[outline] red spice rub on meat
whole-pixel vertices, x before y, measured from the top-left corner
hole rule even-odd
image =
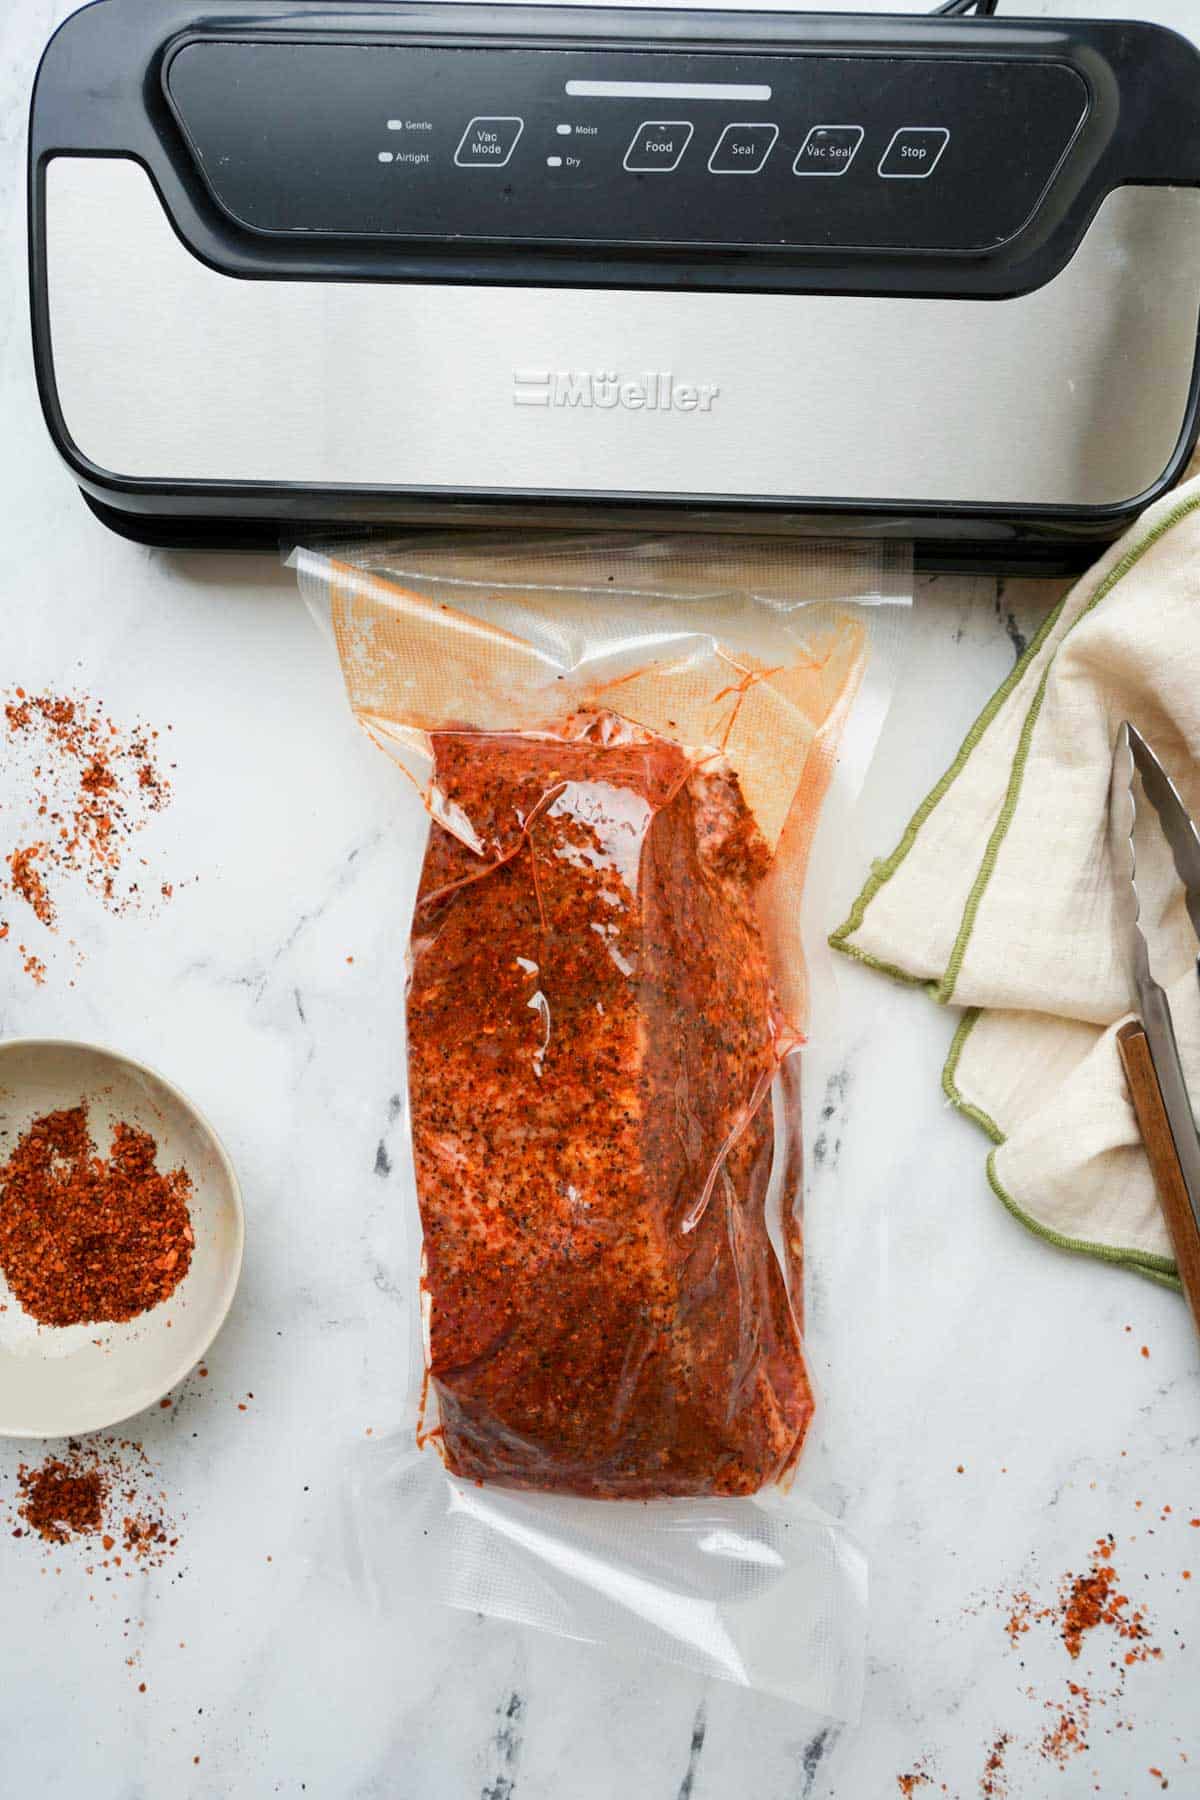
[[[779,1060],[779,1033],[754,895],[769,858],[732,775],[609,715],[597,715],[574,740],[477,733],[436,733],[434,785],[449,815],[474,827],[478,851],[434,823],[414,923],[408,1017],[412,1118],[430,1314],[430,1365],[448,1467],[466,1477],[605,1497],[749,1493],[786,1473],[798,1455],[813,1407],[798,1330],[764,1218],[774,1139],[768,1085]]]

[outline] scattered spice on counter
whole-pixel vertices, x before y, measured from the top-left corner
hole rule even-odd
[[[39,986],[44,984],[47,971],[46,963],[39,957],[28,950],[24,944],[18,946],[18,950],[23,959],[23,971]]]
[[[87,1104],[46,1114],[28,1127],[0,1171],[0,1266],[18,1303],[41,1324],[55,1326],[130,1320],[166,1299],[188,1272],[194,1241],[188,1206],[192,1180],[181,1167],[164,1174],[156,1166],[157,1145],[151,1134],[119,1120],[113,1127],[109,1157],[100,1156],[89,1130]]]
[[[76,1458],[68,1462],[58,1457],[52,1457],[36,1469],[21,1465],[17,1476],[22,1498],[18,1510],[29,1529],[48,1542],[63,1543],[75,1536],[98,1533],[102,1526],[107,1484],[99,1467],[82,1467]]]
[[[1147,1637],[1143,1613],[1139,1610],[1129,1611],[1128,1597],[1118,1591],[1118,1578],[1111,1561],[1115,1541],[1110,1537],[1098,1540],[1094,1548],[1092,1564],[1087,1573],[1074,1578],[1068,1590],[1061,1620],[1061,1631],[1064,1644],[1072,1658],[1079,1658],[1085,1634],[1103,1624],[1112,1627],[1121,1637],[1141,1642]]]
[[[1149,1359],[1151,1353],[1147,1345],[1142,1345],[1140,1353],[1143,1358]]]
[[[979,1792],[989,1800],[1005,1800],[1009,1792],[1004,1767],[1006,1752],[1012,1740],[1010,1733],[1004,1732],[997,1737],[989,1750],[979,1784]]]
[[[1068,1682],[1069,1699],[1065,1702],[1050,1700],[1045,1701],[1046,1709],[1056,1715],[1056,1722],[1045,1731],[1038,1745],[1041,1756],[1062,1769],[1066,1768],[1073,1757],[1087,1750],[1092,1701],[1090,1692],[1079,1684]]]
[[[30,906],[39,920],[47,926],[53,926],[56,919],[56,912],[43,878],[36,865],[38,859],[46,855],[47,845],[42,841],[11,851],[8,860],[12,887],[14,892]]]
[[[125,1550],[142,1561],[159,1559],[161,1553],[174,1548],[177,1540],[168,1537],[166,1527],[162,1518],[126,1515],[123,1520],[123,1542]]]
[[[170,783],[157,765],[159,733],[142,723],[123,730],[106,713],[102,703],[91,695],[30,694],[18,687],[1,694],[0,729],[5,735],[6,811],[13,837],[2,853],[8,869],[8,889],[49,932],[55,930],[58,914],[57,891],[68,880],[81,878],[109,911],[120,913],[143,901],[140,881],[123,879],[123,865],[130,839],[170,802]],[[45,979],[45,961],[21,947],[25,970],[38,983]],[[159,887],[163,900],[171,897],[172,883]],[[0,938],[7,935],[8,925],[0,920]]]
[[[18,1466],[15,1508],[10,1509],[11,1537],[39,1541],[56,1549],[81,1539],[101,1553],[100,1568],[114,1575],[130,1576],[136,1567],[159,1567],[177,1550],[179,1533],[167,1515],[155,1473],[139,1444],[130,1440],[94,1438],[85,1443],[70,1441],[62,1454],[48,1454],[39,1464]],[[85,1572],[92,1577],[96,1564],[92,1562]]]
[[[1096,1540],[1091,1561],[1087,1572],[1065,1578],[1056,1603],[1036,1608],[1027,1590],[1011,1595],[1005,1628],[1012,1644],[1036,1622],[1051,1621],[1056,1624],[1068,1653],[1075,1661],[1080,1657],[1085,1635],[1101,1626],[1112,1628],[1119,1637],[1136,1646],[1125,1654],[1126,1665],[1162,1654],[1147,1642],[1148,1630],[1144,1609],[1132,1607],[1127,1595],[1119,1591],[1119,1579],[1112,1561],[1116,1540],[1110,1536]]]
[[[1010,1643],[1015,1645],[1019,1637],[1030,1630],[1034,1617],[1042,1616],[1036,1613],[1031,1595],[1025,1590],[1020,1590],[1010,1596],[1008,1616],[1005,1627]]]
[[[897,1776],[897,1783],[900,1793],[907,1797],[912,1796],[918,1788],[932,1785],[930,1776],[919,1769],[915,1769],[911,1772]]]
[[[1011,1790],[1029,1791],[1006,1765],[1010,1753],[1065,1772],[1093,1746],[1094,1727],[1102,1721],[1106,1735],[1133,1732],[1135,1723],[1120,1710],[1135,1666],[1161,1661],[1164,1651],[1153,1639],[1152,1619],[1117,1572],[1118,1538],[1109,1532],[1094,1541],[1086,1568],[1063,1575],[1053,1599],[1045,1602],[1026,1589],[990,1597],[1001,1602],[1003,1627],[1012,1646],[1022,1651],[1021,1669],[1026,1669],[1024,1637],[1036,1627],[1048,1628],[1068,1659],[1067,1667],[1080,1666],[1080,1679],[1065,1679],[1061,1695],[1049,1695],[1030,1684],[1019,1692],[1040,1707],[1043,1723],[1021,1730],[1009,1725],[988,1745],[978,1791],[989,1800],[1006,1800]],[[903,1794],[926,1782],[923,1761],[915,1765],[912,1776],[898,1778]],[[1169,1503],[1161,1507],[1160,1525],[1168,1528],[1174,1514]],[[1200,1520],[1178,1517],[1177,1526],[1200,1527]],[[1093,1635],[1106,1633],[1092,1645]]]

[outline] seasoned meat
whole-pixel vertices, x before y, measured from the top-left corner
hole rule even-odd
[[[799,1334],[764,1218],[774,1142],[769,1087],[779,1059],[779,1036],[754,895],[769,858],[731,773],[604,714],[572,739],[464,732],[436,734],[434,786],[441,810],[476,846],[434,822],[413,927],[408,1023],[413,1143],[424,1238],[430,1369],[448,1468],[483,1481],[609,1497],[750,1493],[791,1468],[813,1410]]]

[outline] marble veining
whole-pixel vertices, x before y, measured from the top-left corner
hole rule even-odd
[[[0,489],[4,496],[2,684],[86,688],[121,718],[173,724],[174,802],[140,842],[151,876],[180,883],[159,915],[111,919],[77,895],[55,939],[27,931],[51,970],[36,988],[0,942],[0,1018],[6,1033],[98,1037],[154,1064],[193,1095],[222,1132],[245,1183],[246,1270],[234,1311],[206,1366],[130,1431],[143,1443],[180,1525],[180,1549],[167,1567],[106,1584],[69,1545],[51,1559],[0,1531],[0,1793],[96,1800],[252,1800],[276,1794],[379,1800],[882,1800],[910,1773],[918,1795],[979,1795],[989,1748],[1007,1732],[1008,1794],[1026,1800],[1151,1794],[1200,1795],[1200,1474],[1200,1359],[1182,1304],[1146,1281],[1052,1251],[1029,1238],[988,1192],[982,1138],[944,1104],[938,1078],[955,1017],[850,966],[807,1051],[809,1342],[822,1405],[801,1485],[860,1538],[872,1559],[871,1643],[863,1722],[843,1729],[721,1685],[459,1614],[369,1608],[352,1578],[343,1469],[402,1418],[413,1295],[402,1213],[400,1068],[404,937],[423,825],[408,785],[350,722],[330,653],[296,599],[291,575],[265,560],[158,554],[109,537],[88,515],[45,439],[32,380],[24,290],[23,153],[28,82],[63,0],[24,0],[0,16]],[[897,834],[1041,619],[1049,596],[1035,585],[943,578],[922,583],[895,702],[846,853],[832,915]],[[1003,1598],[1022,1588],[1042,1599],[1111,1530],[1123,1579],[1151,1615],[1163,1658],[1128,1669],[1121,1696],[1093,1709],[1088,1750],[1059,1770],[1035,1746],[1069,1678],[1108,1683],[1107,1647],[1071,1665],[1051,1631],[1008,1642]],[[27,1449],[0,1443],[0,1518]],[[1156,16],[1196,28],[1192,0]]]

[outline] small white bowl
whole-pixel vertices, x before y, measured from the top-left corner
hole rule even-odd
[[[0,1271],[0,1434],[31,1439],[76,1436],[112,1426],[161,1400],[203,1357],[229,1311],[239,1278],[244,1244],[244,1217],[239,1185],[231,1161],[210,1125],[183,1095],[155,1072],[108,1049],[79,1042],[25,1039],[0,1042],[0,1164],[4,1163],[29,1123],[48,1112],[88,1103],[91,1132],[102,1155],[108,1152],[111,1125],[120,1119],[150,1132],[158,1143],[157,1165],[164,1172],[182,1165],[194,1183],[188,1206],[196,1241],[187,1275],[167,1300],[129,1322],[58,1327],[40,1326],[21,1308]]]

